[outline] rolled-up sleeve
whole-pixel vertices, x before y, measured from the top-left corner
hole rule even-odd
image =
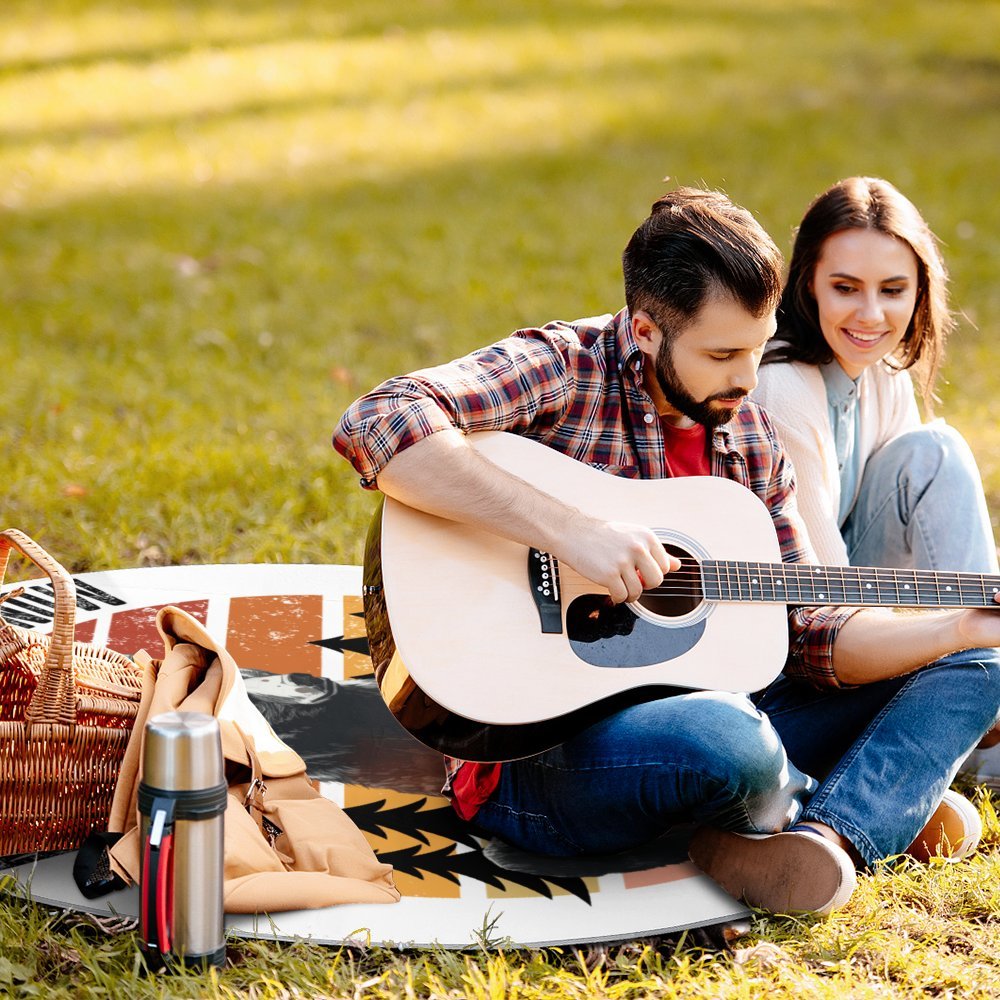
[[[378,474],[393,456],[434,433],[453,427],[468,433],[489,430],[522,431],[537,425],[550,425],[564,412],[570,390],[566,352],[572,350],[572,343],[542,330],[521,331],[490,347],[444,365],[389,379],[356,401],[347,410],[334,430],[333,447],[355,467],[365,488],[376,489]]]
[[[796,608],[789,613],[790,642],[788,659],[785,666],[785,674],[805,681],[818,688],[833,687],[847,687],[838,679],[833,666],[833,650],[836,637],[843,624],[861,609],[828,606],[813,608]]]
[[[392,384],[404,380],[391,380],[354,402],[340,420],[333,434],[333,447],[350,462],[360,476],[361,485],[367,489],[375,489],[378,474],[394,455],[420,440],[438,431],[454,426],[443,409],[430,396],[407,393],[406,386]]]

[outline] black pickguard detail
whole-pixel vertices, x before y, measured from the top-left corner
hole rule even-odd
[[[677,658],[696,646],[705,631],[705,619],[686,626],[661,626],[639,617],[625,604],[614,605],[606,595],[590,594],[575,598],[566,611],[566,628],[570,646],[580,659],[594,666],[616,668],[650,666]]]

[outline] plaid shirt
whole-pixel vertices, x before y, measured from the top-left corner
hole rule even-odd
[[[390,379],[354,403],[341,419],[333,438],[334,447],[358,470],[364,488],[375,489],[379,472],[396,453],[439,430],[455,426],[466,432],[501,430],[525,435],[587,464],[629,478],[667,478],[663,432],[655,409],[642,384],[645,357],[633,338],[627,309],[616,314],[570,322],[553,322],[541,328],[521,330],[495,344],[451,363]],[[793,470],[765,412],[748,399],[729,423],[714,429],[710,459],[712,474],[737,481],[760,496],[772,515],[784,562],[815,561],[796,507]],[[789,610],[790,652],[784,671],[821,687],[840,686],[832,667],[832,647],[838,630],[855,610],[826,607]]]

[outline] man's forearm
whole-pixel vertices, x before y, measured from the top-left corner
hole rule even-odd
[[[549,549],[557,543],[551,526],[582,515],[578,511],[492,463],[470,446],[465,435],[457,430],[444,430],[425,438],[393,457],[378,475],[378,486],[381,491],[407,505],[432,514],[471,525],[523,544]]]
[[[647,525],[601,521],[546,493],[489,461],[475,450],[459,430],[444,430],[425,438],[393,456],[378,475],[379,489],[408,506],[488,531],[518,543],[548,551],[589,580],[606,588],[614,601],[636,600],[645,587],[658,587],[665,572],[679,568],[679,560],[667,554],[661,542]]]
[[[839,630],[833,649],[833,666],[838,679],[845,684],[858,685],[909,673],[950,653],[975,646],[988,645],[990,636],[969,628],[970,612],[947,610],[899,614],[887,609],[866,609],[851,617]],[[998,615],[992,612],[971,612],[975,615]],[[1000,628],[1000,616],[995,620]]]

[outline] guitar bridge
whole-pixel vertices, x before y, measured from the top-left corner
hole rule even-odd
[[[528,554],[528,576],[531,593],[538,611],[542,633],[563,633],[561,596],[559,586],[559,573],[557,560],[548,553],[530,547]]]

